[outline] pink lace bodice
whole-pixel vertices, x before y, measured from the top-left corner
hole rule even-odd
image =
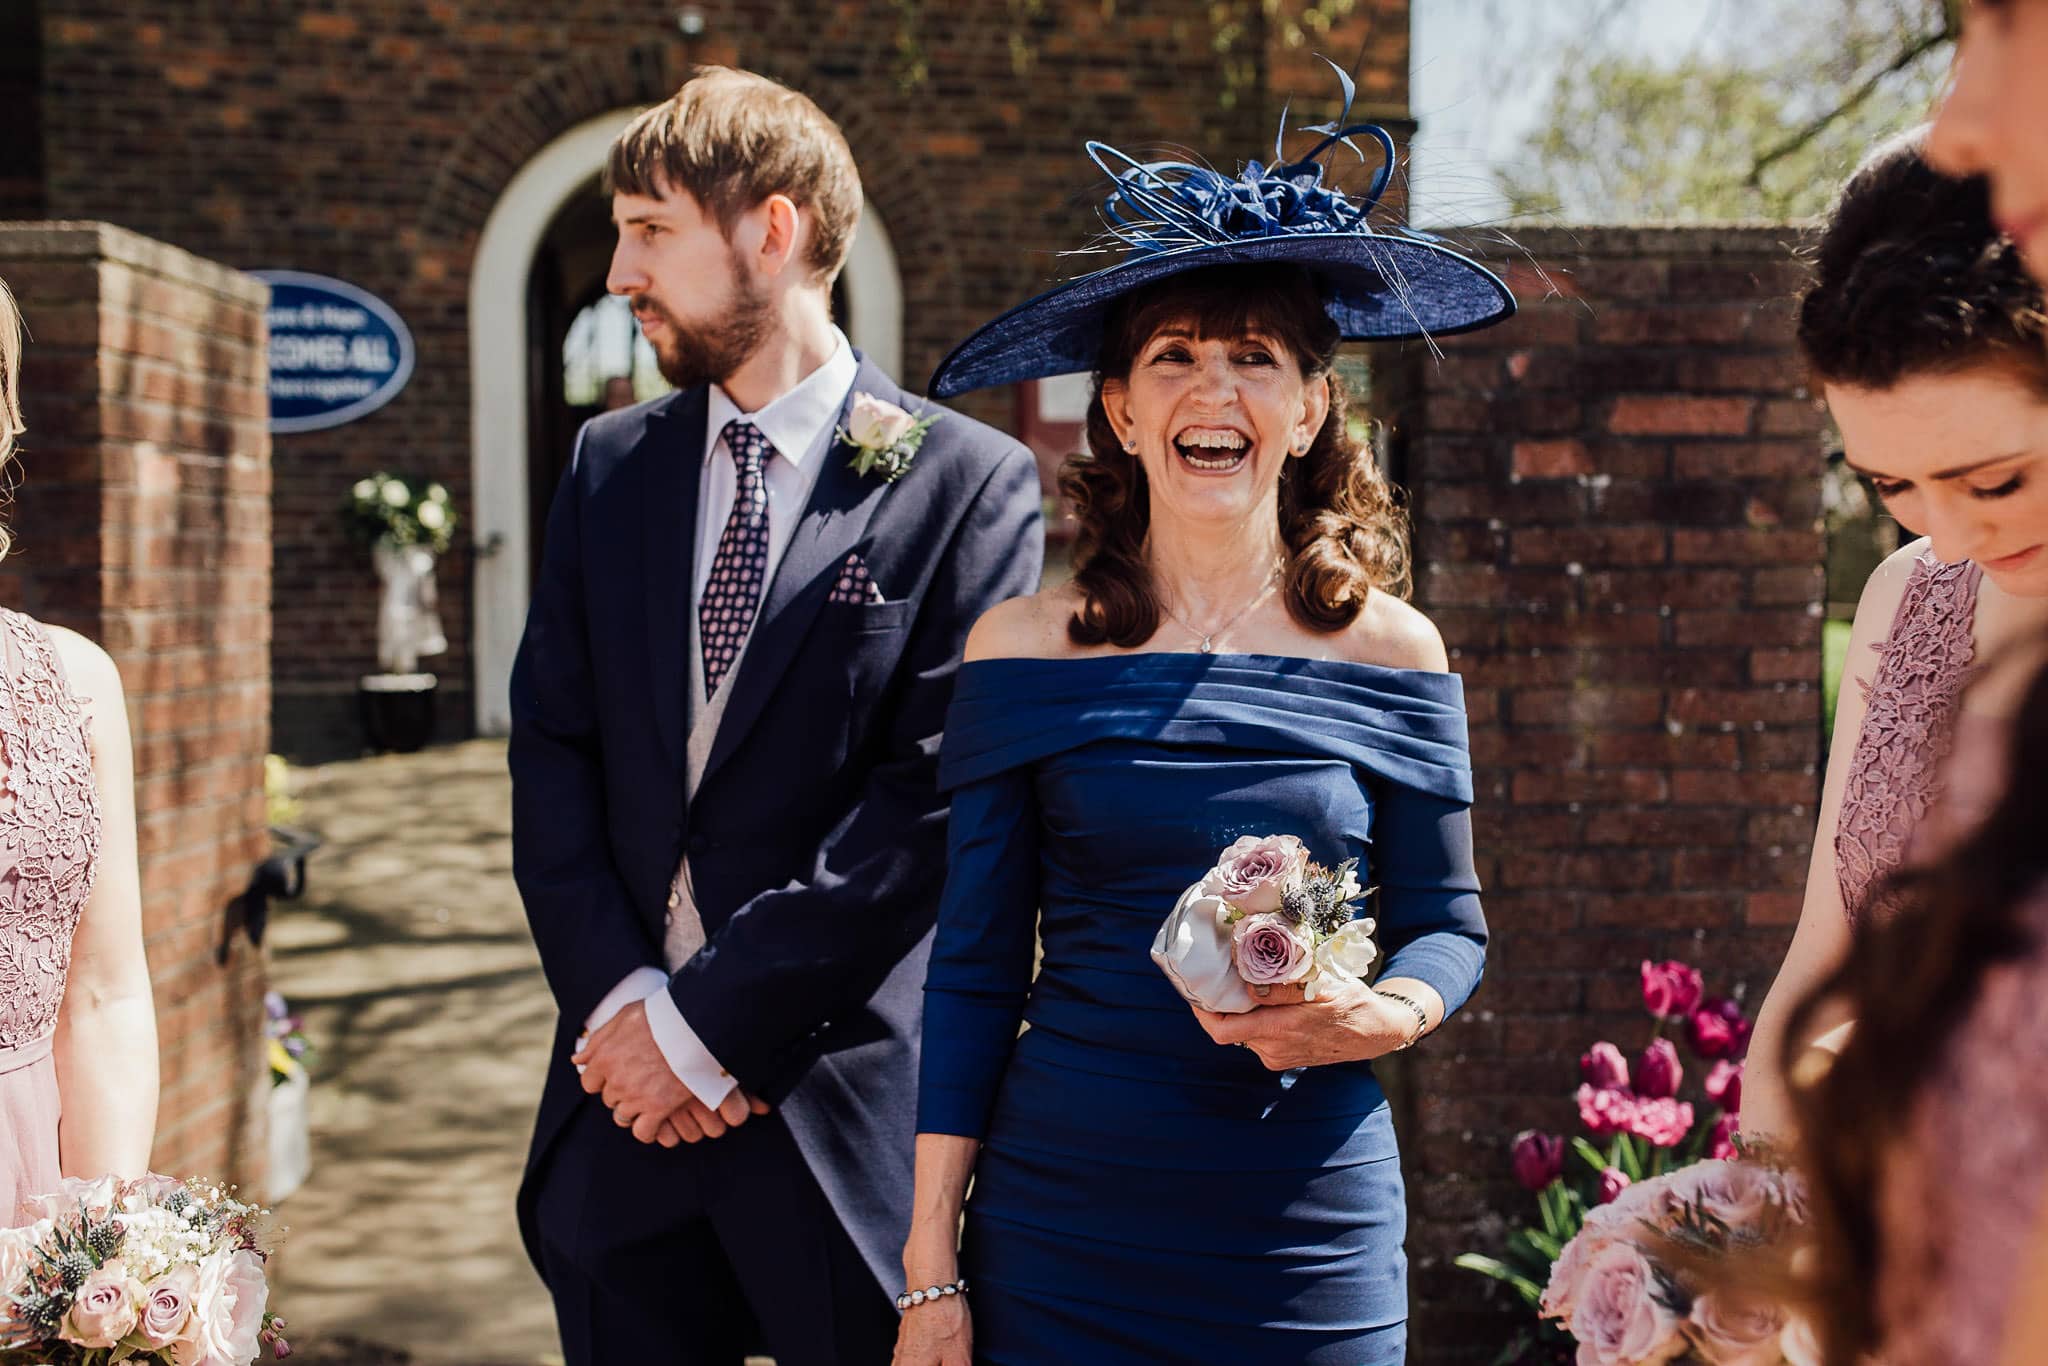
[[[1945,564],[1924,551],[1915,563],[1886,639],[1874,649],[1879,657],[1872,679],[1862,682],[1868,708],[1853,752],[1839,810],[1834,859],[1843,906],[1852,925],[1881,904],[1877,888],[1902,862],[1912,833],[1941,796],[1940,768],[1951,742],[1956,705],[1973,659],[1973,627],[1981,570],[1972,562]]]
[[[70,692],[50,638],[33,619],[0,608],[0,1071],[6,1071],[6,1058],[45,1044],[54,1031],[68,973],[74,932],[92,886],[101,833],[101,817],[88,737],[80,705]]]

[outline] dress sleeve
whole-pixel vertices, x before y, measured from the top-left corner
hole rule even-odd
[[[1483,974],[1487,936],[1474,861],[1469,803],[1391,783],[1375,785],[1376,811],[1370,874],[1379,887],[1380,944],[1387,960],[1381,977],[1409,977],[1429,984],[1444,999],[1446,1018],[1460,1008],[1475,990]]]
[[[926,981],[917,1131],[983,1138],[989,1125],[997,1091],[1013,1049],[1032,984],[1039,904],[1038,815],[1031,769],[1019,766],[969,783],[954,790],[949,820],[948,869]]]

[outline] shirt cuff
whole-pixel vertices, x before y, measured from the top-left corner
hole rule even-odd
[[[594,1034],[629,1004],[646,999],[650,992],[666,987],[667,977],[659,968],[644,966],[634,970],[604,997],[584,1021],[583,1034]]]
[[[646,1017],[656,1043],[673,1072],[707,1108],[716,1109],[736,1085],[681,1014],[666,987],[667,981],[664,977],[661,988],[645,999]]]

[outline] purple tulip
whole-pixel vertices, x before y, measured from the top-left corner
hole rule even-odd
[[[1661,1099],[1676,1096],[1682,1080],[1683,1071],[1677,1050],[1670,1040],[1660,1038],[1653,1041],[1638,1059],[1634,1069],[1634,1089],[1639,1096],[1650,1099]]]
[[[1700,1003],[1703,993],[1703,979],[1697,970],[1675,959],[1655,964],[1645,959],[1640,967],[1643,1001],[1650,1014],[1664,1020],[1683,1018],[1691,1013]]]
[[[1565,1142],[1561,1136],[1530,1130],[1518,1135],[1513,1143],[1511,1162],[1513,1174],[1518,1183],[1532,1192],[1541,1192],[1562,1175],[1565,1163]]]
[[[1601,1205],[1612,1204],[1632,1183],[1629,1177],[1617,1168],[1609,1167],[1602,1171],[1598,1185],[1598,1201]]]
[[[1625,1090],[1631,1085],[1627,1061],[1619,1049],[1610,1042],[1602,1041],[1595,1044],[1580,1060],[1582,1081],[1600,1090]]]

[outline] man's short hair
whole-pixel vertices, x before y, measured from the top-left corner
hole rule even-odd
[[[851,150],[838,126],[807,96],[754,73],[716,66],[703,68],[668,100],[638,115],[611,147],[604,175],[604,191],[658,198],[663,189],[687,191],[714,219],[729,238],[738,218],[774,193],[786,195],[813,219],[806,260],[822,280],[831,281],[843,265],[864,198]]]

